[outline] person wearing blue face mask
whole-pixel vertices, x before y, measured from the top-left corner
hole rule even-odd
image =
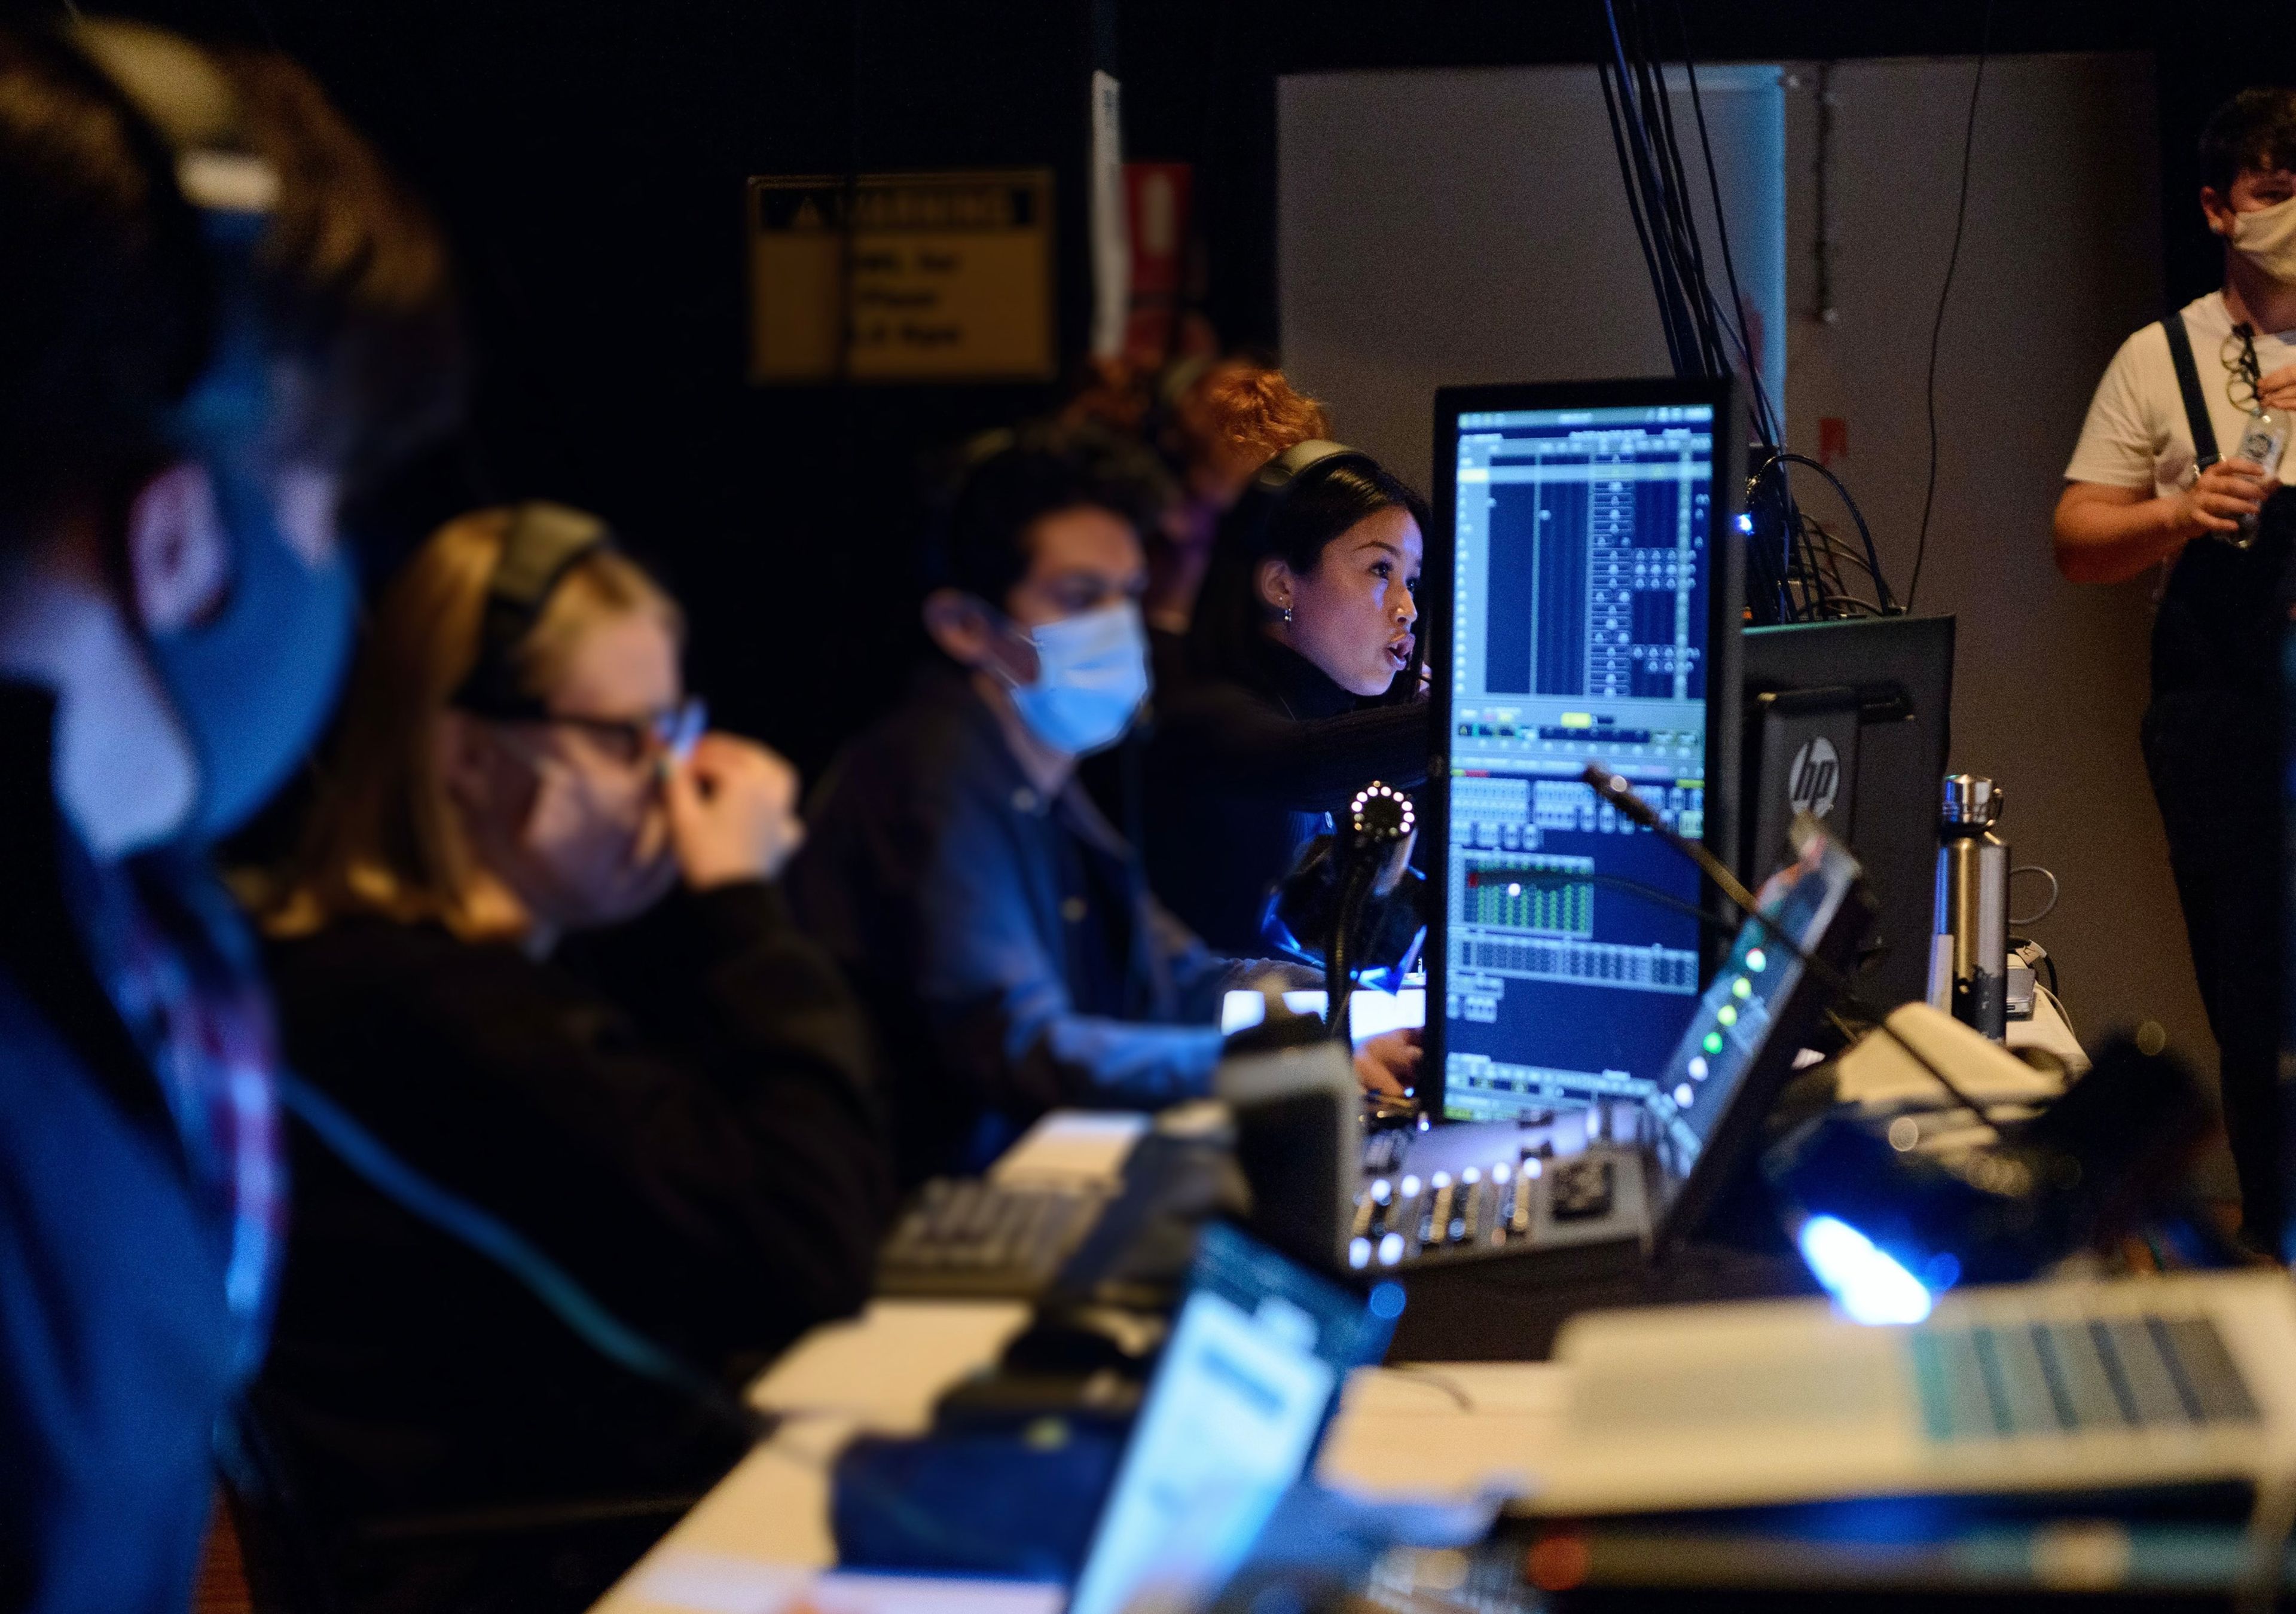
[[[439,238],[299,70],[274,55],[206,53],[159,30],[102,23],[53,35],[0,30],[0,1609],[116,1614],[185,1607],[219,1468],[243,1457],[233,1414],[267,1338],[285,1205],[269,1009],[246,937],[203,865],[207,848],[245,821],[294,768],[326,716],[350,641],[354,590],[334,525],[341,489],[451,414],[456,342]]]
[[[982,1167],[1039,1113],[1062,1103],[1151,1109],[1203,1094],[1219,1052],[1218,998],[1250,968],[1210,953],[1150,896],[1137,857],[1076,782],[1078,759],[1116,742],[1140,714],[1151,685],[1140,598],[1147,583],[1141,531],[1156,518],[1169,488],[1145,452],[1086,428],[1027,428],[973,465],[949,515],[942,579],[923,603],[923,624],[938,652],[906,700],[836,759],[808,807],[809,838],[786,880],[800,915],[837,957],[873,1009],[892,1066],[889,1109],[903,1180]],[[1366,1083],[1390,1086],[1382,1047],[1358,1062]]]

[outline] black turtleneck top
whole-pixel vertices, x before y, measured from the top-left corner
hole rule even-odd
[[[1374,702],[1349,694],[1308,660],[1271,639],[1260,641],[1244,678],[1195,678],[1175,689],[1159,688],[1144,789],[1144,847],[1152,888],[1162,901],[1218,951],[1244,957],[1266,953],[1259,926],[1267,897],[1300,850],[1363,785],[1375,779],[1403,787],[1424,782],[1432,743],[1430,709],[1423,701]]]

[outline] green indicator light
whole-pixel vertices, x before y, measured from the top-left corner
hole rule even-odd
[[[1720,1034],[1716,1032],[1710,1032],[1703,1038],[1702,1045],[1709,1054],[1718,1054],[1723,1051],[1724,1040]]]
[[[1742,1000],[1749,998],[1751,993],[1751,981],[1743,977],[1740,977],[1733,982],[1731,990],[1734,996]]]
[[[1717,1012],[1716,1018],[1721,1025],[1727,1027],[1734,1025],[1738,1018],[1738,1013],[1734,1005],[1726,1004]]]

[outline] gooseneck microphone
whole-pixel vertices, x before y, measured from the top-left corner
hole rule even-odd
[[[1590,761],[1582,771],[1582,779],[1595,791],[1597,795],[1634,823],[1660,835],[1669,846],[1693,862],[1739,910],[1759,920],[1756,898],[1736,876],[1702,845],[1680,835],[1665,823],[1660,815],[1635,791],[1629,780]]]
[[[1366,903],[1376,889],[1393,888],[1415,826],[1415,809],[1406,795],[1375,780],[1353,797],[1339,838],[1344,861],[1338,900],[1334,902],[1325,954],[1327,1030],[1335,1040],[1351,1041],[1349,1010],[1357,974],[1356,939]]]
[[[1762,911],[1753,893],[1705,847],[1676,832],[1634,790],[1630,781],[1591,761],[1582,770],[1581,779],[1633,823],[1650,831],[1699,867],[1733,905],[1853,1009],[1871,1020],[1877,1031],[1909,1056],[1957,1102],[1982,1119],[1987,1111],[1965,1093],[1939,1066],[1888,1024],[1887,1016],[1864,1003],[1849,977],[1810,952]]]

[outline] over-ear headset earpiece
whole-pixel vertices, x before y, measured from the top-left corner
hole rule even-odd
[[[512,508],[501,556],[489,579],[475,663],[452,699],[454,706],[476,715],[506,720],[529,719],[545,715],[542,703],[521,687],[514,655],[516,648],[532,630],[560,582],[572,568],[593,553],[615,545],[613,533],[600,518],[554,503],[531,500]]]
[[[1293,446],[1266,463],[1255,474],[1240,500],[1224,520],[1218,542],[1253,563],[1267,555],[1268,529],[1283,503],[1304,485],[1317,481],[1342,466],[1357,465],[1376,471],[1377,463],[1365,452],[1325,439],[1308,439]]]

